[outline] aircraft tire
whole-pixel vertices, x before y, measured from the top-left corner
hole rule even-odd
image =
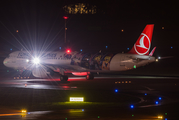
[[[86,79],[89,80],[93,80],[94,79],[94,75],[90,74],[86,76]]]
[[[68,76],[62,75],[60,77],[61,82],[62,81],[68,81]]]

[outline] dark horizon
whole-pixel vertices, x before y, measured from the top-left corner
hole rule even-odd
[[[0,31],[0,39],[1,43],[3,43],[0,47],[1,51],[10,51],[11,47],[13,50],[19,50],[24,47],[28,50],[34,50],[36,45],[36,49],[56,50],[60,47],[64,48],[64,26],[65,22],[63,18],[64,15],[68,15],[69,19],[67,19],[67,38],[68,46],[74,51],[78,51],[81,49],[88,52],[90,51],[97,52],[101,50],[105,52],[128,52],[127,48],[131,49],[133,45],[136,41],[146,24],[154,24],[154,30],[151,49],[156,46],[157,48],[154,55],[165,55],[169,56],[176,55],[178,50],[177,46],[179,42],[177,41],[178,28],[177,7],[174,2],[147,2],[148,1],[142,2],[136,1],[131,0],[127,2],[123,1],[123,2],[115,0],[113,1],[105,0],[107,1],[88,1],[90,0],[83,1],[77,0],[73,1],[67,0],[69,1],[34,1],[36,0],[28,1],[24,1],[20,0],[16,1],[8,0],[10,1],[5,1],[0,5],[1,10],[0,15],[2,16],[0,20],[1,24]],[[79,3],[83,3],[88,4],[89,8],[96,6],[96,14],[69,14],[62,8],[66,5],[78,4]],[[109,48],[106,51],[106,46]],[[15,31],[18,30],[18,33]],[[123,32],[120,30],[124,30]]]

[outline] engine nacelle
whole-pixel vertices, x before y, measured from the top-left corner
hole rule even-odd
[[[47,78],[49,73],[47,70],[47,68],[39,66],[40,67],[34,67],[32,71],[32,75],[35,77],[42,78]]]

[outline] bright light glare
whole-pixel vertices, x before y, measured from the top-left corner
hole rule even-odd
[[[84,98],[82,97],[70,97],[70,102],[73,101],[78,101],[83,102],[84,100]]]
[[[27,59],[26,62],[29,62],[29,59]]]
[[[158,119],[163,119],[163,116],[158,116]]]
[[[39,64],[40,62],[39,58],[34,58],[33,63],[35,64]]]
[[[26,110],[23,110],[20,112],[25,113],[26,113]]]

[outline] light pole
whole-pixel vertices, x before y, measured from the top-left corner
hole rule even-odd
[[[64,40],[65,38],[64,42],[66,43],[66,29],[67,31],[66,24],[66,20],[69,18],[67,16],[63,16],[63,17],[65,20],[65,33]]]

